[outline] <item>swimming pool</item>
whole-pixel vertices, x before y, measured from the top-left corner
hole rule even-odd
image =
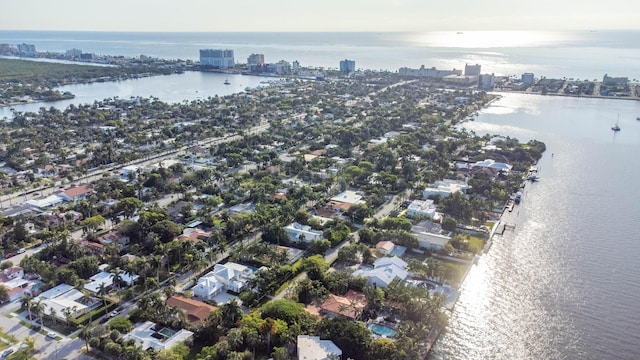
[[[369,328],[374,334],[382,336],[389,338],[391,338],[395,336],[396,331],[390,328],[383,325],[377,324],[371,324]]]
[[[170,338],[175,335],[176,331],[173,330],[168,328],[163,328],[157,332],[167,338]]]

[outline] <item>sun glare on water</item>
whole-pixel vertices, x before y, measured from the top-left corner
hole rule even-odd
[[[514,47],[526,47],[551,45],[561,40],[563,40],[559,34],[550,32],[526,31],[461,31],[457,32],[451,31],[445,32],[431,32],[416,35],[415,41],[424,46],[435,47],[470,48],[491,48]]]

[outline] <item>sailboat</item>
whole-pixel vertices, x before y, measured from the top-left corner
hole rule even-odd
[[[619,126],[619,113],[618,115],[618,119],[616,123],[611,129],[615,132],[617,132],[621,130],[621,128]]]
[[[227,77],[224,82],[225,85],[230,85],[230,83],[228,79],[228,77]]]

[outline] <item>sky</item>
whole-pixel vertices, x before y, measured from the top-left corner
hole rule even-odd
[[[578,30],[639,29],[640,1],[620,0],[441,0],[325,0],[318,1],[300,0],[111,0],[3,0],[0,6],[0,30],[122,31],[191,31],[195,32],[290,31],[426,31],[453,30],[457,31],[486,30]]]

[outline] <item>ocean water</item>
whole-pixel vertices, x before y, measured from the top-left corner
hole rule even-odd
[[[146,55],[170,59],[198,59],[201,48],[227,48],[235,50],[236,62],[245,62],[250,53],[263,53],[267,62],[276,62],[282,59],[289,61],[298,60],[302,66],[316,66],[328,68],[337,68],[340,60],[347,58],[356,61],[357,68],[395,71],[401,67],[430,67],[463,69],[466,63],[481,64],[483,72],[505,75],[519,75],[525,72],[533,72],[537,75],[558,78],[601,79],[604,74],[640,78],[640,31],[583,31],[561,32],[501,31],[448,32],[310,33],[163,33],[0,31],[0,43],[27,43],[36,45],[36,50],[62,52],[72,48],[78,48],[87,53],[132,56]]]
[[[637,230],[640,225],[640,194],[635,183],[640,175],[637,156],[640,151],[640,102],[619,100],[570,98],[531,95],[509,94],[482,112],[477,121],[466,123],[465,128],[474,132],[506,135],[522,140],[538,139],[546,142],[547,150],[538,165],[541,181],[526,186],[522,203],[504,220],[517,226],[514,230],[496,237],[491,249],[470,272],[462,288],[461,296],[452,314],[447,331],[439,340],[432,355],[432,359],[639,359],[640,354],[640,243]],[[619,118],[621,131],[615,134],[610,128]]]

